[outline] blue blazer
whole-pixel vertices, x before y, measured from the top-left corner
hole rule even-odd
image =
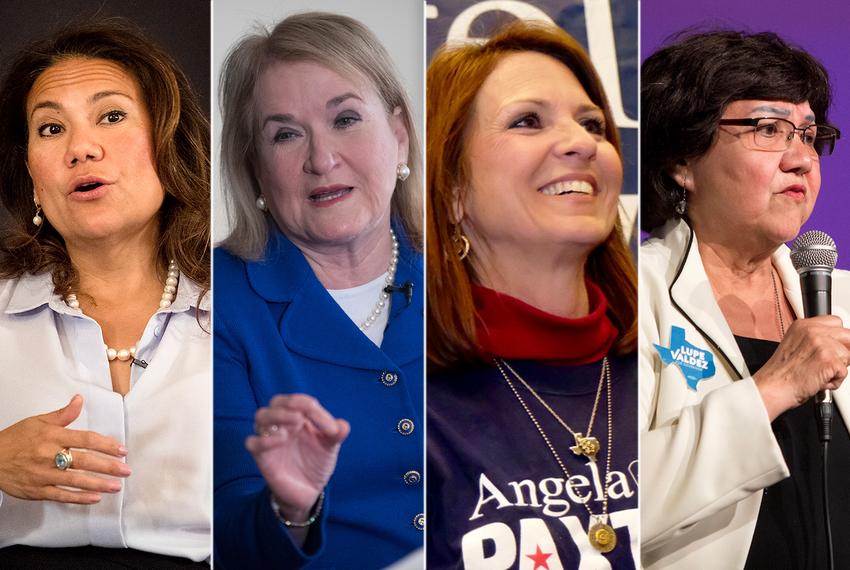
[[[423,336],[424,296],[422,256],[413,252],[401,234],[396,283],[412,282],[414,286],[410,303],[401,292],[391,295],[389,320],[381,347],[376,347],[343,312],[320,283],[300,251],[276,229],[272,230],[262,262],[247,262],[220,249],[215,251],[214,368],[214,546],[215,564],[227,568],[382,568],[423,544]],[[333,416],[350,421],[351,433],[341,448],[336,469],[328,485],[321,518],[312,527],[303,548],[296,547],[270,507],[270,492],[243,442],[253,431],[253,414],[276,394],[299,392],[314,395]]]

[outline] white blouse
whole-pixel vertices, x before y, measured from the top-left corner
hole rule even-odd
[[[27,501],[0,493],[0,548],[15,544],[48,547],[93,545],[102,547],[129,548],[199,560],[209,559],[211,547],[211,458],[212,426],[211,337],[199,324],[210,330],[209,296],[198,305],[199,287],[182,275],[175,299],[170,308],[158,310],[151,318],[138,345],[136,358],[148,362],[147,369],[133,364],[129,391],[125,397],[113,391],[102,333],[96,321],[71,308],[54,292],[50,274],[0,281],[0,430],[28,417],[65,407],[75,393],[84,397],[82,413],[68,428],[94,431],[113,438],[128,448],[127,462],[133,471],[117,494],[104,493],[98,505],[76,505],[45,501]]]
[[[386,272],[377,278],[367,283],[347,289],[328,289],[329,294],[352,321],[357,326],[365,322],[375,308],[383,293],[388,273]],[[389,318],[391,301],[391,296],[388,296],[381,311],[371,326],[362,331],[376,346],[380,347]]]

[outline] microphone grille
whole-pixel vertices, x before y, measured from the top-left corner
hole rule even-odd
[[[836,265],[838,253],[834,240],[827,234],[818,230],[810,230],[798,236],[794,241],[791,248],[791,260],[798,273],[818,269],[832,271]]]

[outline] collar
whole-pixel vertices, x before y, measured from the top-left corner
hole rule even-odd
[[[70,309],[54,291],[51,273],[42,273],[36,275],[26,274],[9,281],[11,290],[8,302],[4,310],[4,314],[16,314],[30,311],[46,304],[58,312],[70,313]],[[65,307],[67,311],[61,310],[61,306]]]
[[[289,302],[302,289],[311,276],[315,277],[305,257],[298,249],[274,224],[270,224],[268,241],[261,260],[245,262],[246,270],[249,283],[257,294],[269,302]]]
[[[192,309],[209,312],[211,308],[210,292],[206,291],[201,299],[199,300],[202,290],[198,284],[181,272],[177,292],[174,300],[168,309],[159,309],[163,312],[170,312],[175,313],[188,311]]]
[[[52,276],[48,271],[37,275],[27,274],[11,281],[12,290],[4,314],[18,314],[33,310],[46,304],[51,309],[60,314],[81,315],[80,311],[69,307],[60,296],[54,293],[54,287]],[[156,312],[180,313],[195,308],[205,312],[210,310],[210,296],[208,291],[200,302],[198,301],[201,291],[201,287],[181,272],[177,293],[171,306],[166,309],[160,309]]]
[[[589,307],[589,314],[578,318],[566,318],[547,313],[514,297],[477,285],[473,285],[473,296],[478,316],[476,329],[478,343],[483,353],[510,359],[531,359],[570,365],[584,364],[598,361],[608,353],[618,333],[607,314],[608,305],[606,297],[600,288],[586,279]]]
[[[245,263],[249,283],[256,293],[269,302],[290,302],[303,288],[312,286],[314,281],[321,286],[303,254],[274,224],[269,224],[269,240],[262,257],[259,261],[249,261]],[[404,282],[403,276],[399,274],[406,265],[410,270],[422,264],[416,260],[419,256],[411,248],[402,229],[393,226],[399,242],[399,260],[396,281],[400,283]]]
[[[745,362],[731,330],[717,302],[699,253],[697,235],[683,219],[666,223],[654,236],[661,238],[671,254],[669,270],[673,272],[669,279],[669,295],[672,303],[683,315],[714,347],[732,366],[741,379],[749,375]],[[772,265],[777,268],[784,292],[798,319],[803,317],[802,299],[798,276],[790,259],[790,249],[783,243],[771,256]]]
[[[378,348],[363,334],[338,305],[319,281],[300,250],[275,226],[270,228],[269,240],[262,260],[245,262],[248,281],[252,289],[268,303],[289,303],[278,325],[281,335],[288,347],[300,354],[323,361],[329,360],[355,368],[374,368],[377,360],[390,358],[384,364],[391,367],[393,363],[400,365],[422,357],[422,337],[424,302],[421,256],[412,250],[405,235],[398,227],[394,227],[399,243],[399,257],[395,281],[400,284],[410,281],[413,285],[413,295],[409,304],[402,293],[392,293],[389,318],[382,346]],[[330,335],[334,346],[345,346],[346,350],[328,351]]]

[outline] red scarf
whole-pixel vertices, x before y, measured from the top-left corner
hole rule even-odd
[[[607,300],[601,289],[590,281],[586,281],[590,314],[574,319],[561,317],[547,313],[511,296],[477,285],[473,285],[473,298],[478,313],[477,326],[477,341],[484,354],[510,359],[540,360],[565,365],[578,365],[597,361],[607,355],[618,333],[607,314]]]

